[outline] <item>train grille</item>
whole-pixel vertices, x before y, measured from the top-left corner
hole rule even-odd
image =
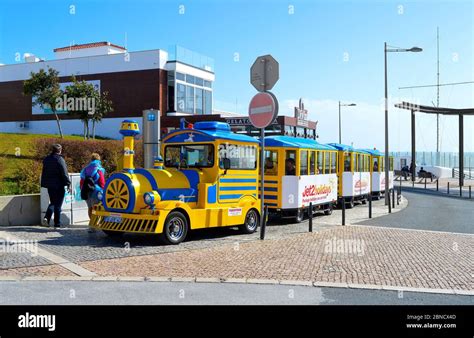
[[[101,230],[106,230],[124,232],[147,233],[155,233],[156,227],[159,220],[145,219],[140,219],[122,218],[120,222],[115,222],[107,221],[107,216],[95,216],[91,221],[91,226]]]

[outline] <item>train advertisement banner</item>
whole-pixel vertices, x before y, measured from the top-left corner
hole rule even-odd
[[[294,176],[282,176],[282,191],[281,202],[282,208],[286,209],[299,208],[303,206],[309,206],[310,201],[314,205],[325,204],[337,200],[337,174],[329,174],[325,175],[316,175]]]
[[[356,173],[348,172],[343,172],[343,196],[345,197],[365,195],[370,193],[370,172],[354,172]]]
[[[385,186],[386,182],[385,177],[385,172],[375,172],[373,173],[372,174],[372,191],[375,192],[385,191]],[[393,179],[394,175],[393,171],[389,171],[389,189],[393,189]]]

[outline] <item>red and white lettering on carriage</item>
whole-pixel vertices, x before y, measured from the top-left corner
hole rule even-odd
[[[370,193],[370,172],[354,172],[356,173],[348,172],[344,172],[342,178],[343,196],[347,197],[365,195]]]
[[[372,175],[372,191],[374,192],[378,192],[385,191],[385,181],[386,183],[385,176],[385,172],[373,172]],[[394,172],[390,170],[389,175],[389,189],[393,189],[393,182]]]
[[[328,174],[325,175],[284,176],[282,179],[282,199],[281,204],[282,208],[287,209],[305,207],[309,206],[310,202],[316,205],[329,203],[337,200],[337,174]]]

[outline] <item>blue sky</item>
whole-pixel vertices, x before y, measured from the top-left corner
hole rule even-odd
[[[474,6],[472,1],[277,1],[211,0],[173,1],[57,1],[0,1],[0,63],[15,63],[15,54],[29,52],[47,59],[54,59],[52,49],[75,43],[105,41],[127,46],[130,51],[163,48],[176,44],[215,58],[216,80],[214,90],[215,108],[246,114],[248,103],[256,91],[249,83],[249,69],[256,56],[270,53],[280,62],[280,79],[273,91],[280,101],[280,113],[291,115],[293,106],[300,97],[304,98],[311,119],[319,121],[318,133],[322,142],[337,141],[337,101],[356,102],[357,106],[343,109],[343,142],[363,147],[383,147],[383,43],[405,48],[418,45],[425,50],[421,53],[389,53],[389,92],[393,102],[403,99],[430,105],[436,101],[436,88],[398,90],[402,86],[436,84],[436,26],[440,27],[440,55],[441,83],[468,81],[474,81]],[[392,150],[409,150],[409,112],[390,108],[390,141]],[[440,105],[452,107],[474,107],[474,84],[441,88]],[[417,146],[419,150],[435,150],[436,121],[434,116],[419,116],[417,126]],[[442,150],[457,151],[457,119],[441,117]],[[465,145],[466,151],[474,151],[474,118],[469,116],[466,120]],[[75,5],[75,14],[70,14],[70,5]]]

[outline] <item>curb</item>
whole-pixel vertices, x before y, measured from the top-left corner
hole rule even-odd
[[[470,296],[474,296],[474,290],[450,289],[428,288],[420,288],[401,286],[366,284],[338,283],[334,282],[314,281],[283,280],[267,279],[223,278],[191,277],[163,277],[157,276],[153,277],[127,276],[118,277],[114,276],[27,276],[23,277],[19,276],[0,276],[0,282],[9,281],[15,282],[28,281],[85,281],[108,282],[153,282],[206,283],[222,284],[226,283],[237,284],[272,285],[299,286],[323,288],[321,287],[334,288],[344,288],[364,290],[392,291],[415,292],[419,293],[442,294]]]

